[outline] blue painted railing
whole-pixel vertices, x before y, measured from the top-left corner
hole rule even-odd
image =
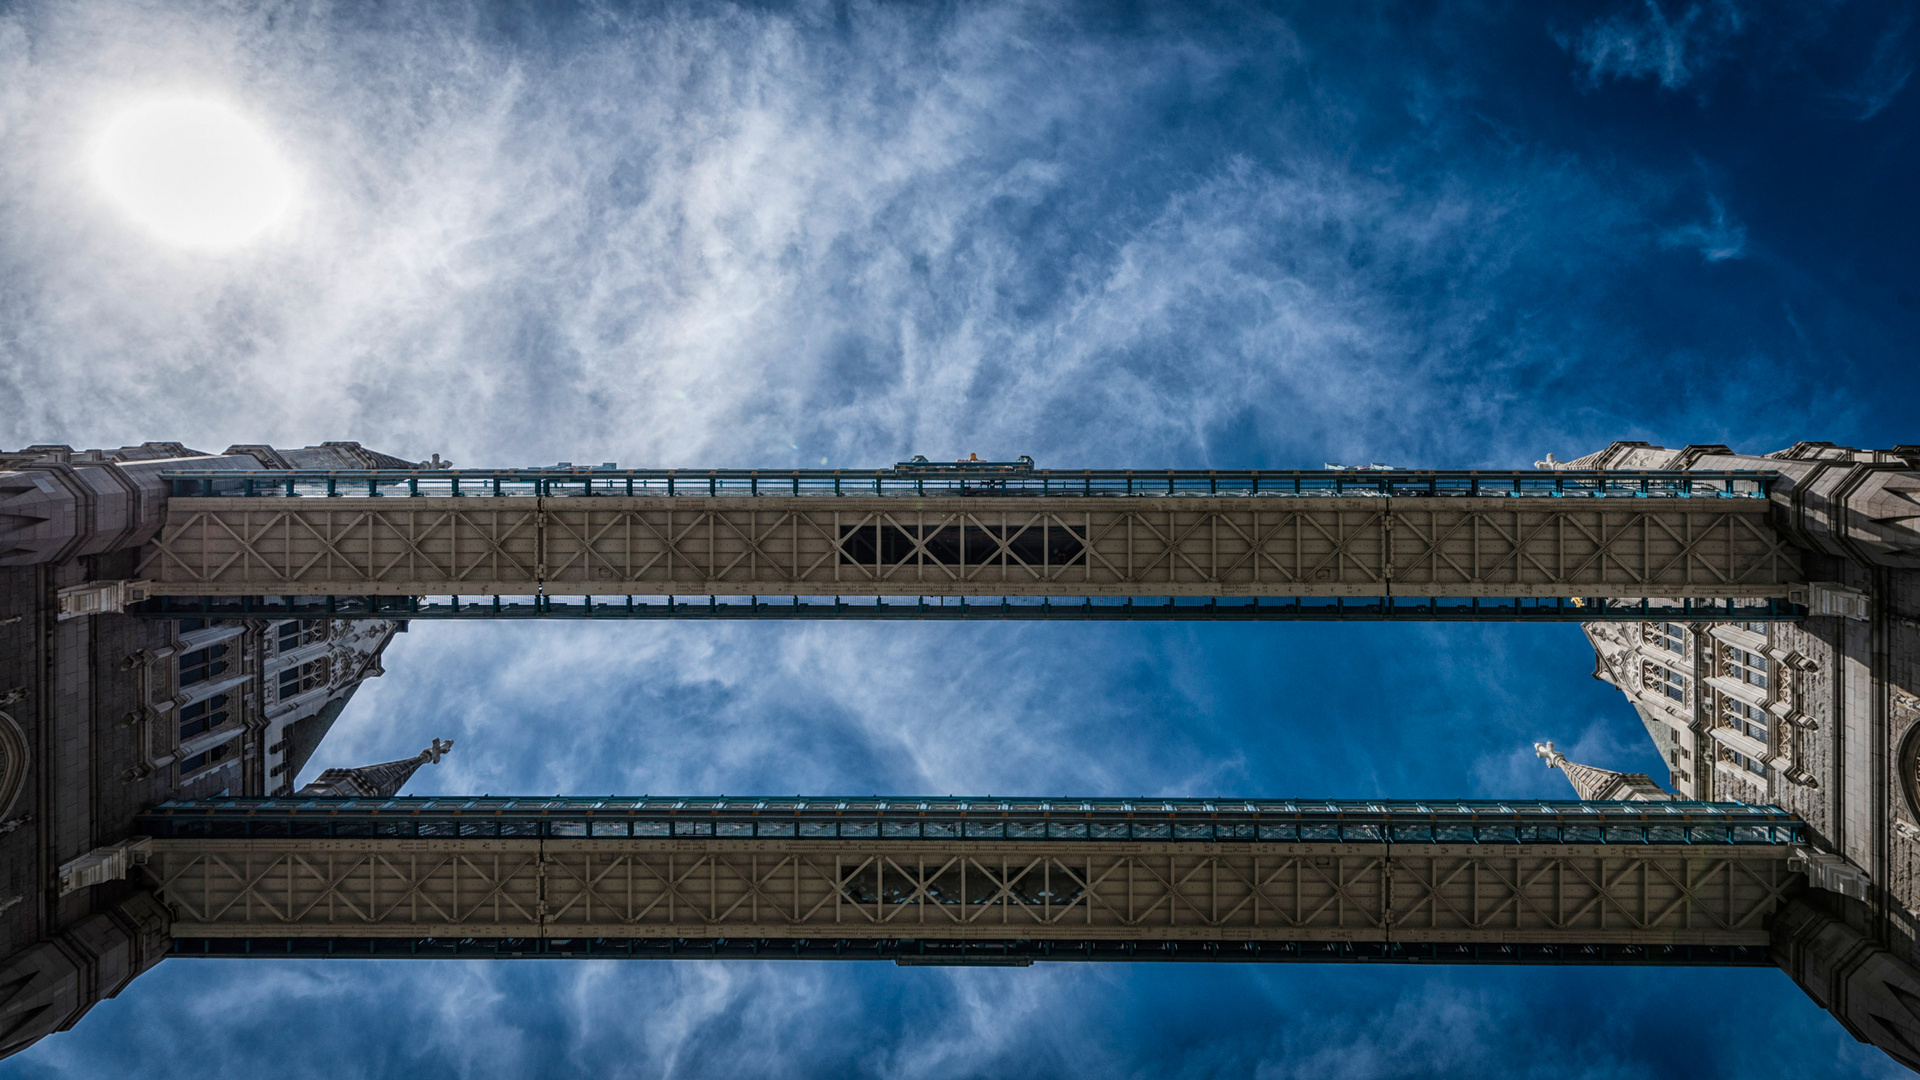
[[[348,837],[617,838],[646,837],[1255,842],[1318,842],[1428,844],[1791,844],[1803,841],[1804,824],[1781,808],[1734,803],[1439,800],[1352,800],[829,797],[768,798],[684,797],[402,797],[368,799],[293,797],[164,802],[141,816],[139,830],[155,837]]]
[[[1009,467],[1002,463],[963,463],[948,468],[907,462],[886,470],[635,469],[580,467],[498,470],[279,470],[163,473],[174,497],[509,497],[930,496],[959,495],[1132,496],[1383,497],[1764,498],[1775,473],[1759,471],[1517,471],[1354,469],[1314,470],[1058,470]]]

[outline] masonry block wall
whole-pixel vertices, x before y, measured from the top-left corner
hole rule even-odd
[[[216,622],[143,619],[112,612],[60,618],[60,590],[129,579],[165,505],[161,468],[211,469],[288,467],[269,447],[209,456],[172,443],[150,443],[111,452],[40,446],[0,455],[0,802],[0,1008],[0,1056],[73,1024],[94,1002],[111,995],[168,953],[167,913],[140,886],[124,878],[63,890],[60,868],[130,837],[138,812],[170,798],[260,794],[291,789],[296,774],[361,680],[380,673],[379,656],[400,624],[386,621],[292,625],[259,620]],[[323,468],[406,464],[344,443],[285,453]]]

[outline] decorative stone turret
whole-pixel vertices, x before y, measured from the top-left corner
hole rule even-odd
[[[1582,801],[1667,801],[1674,797],[1656,784],[1646,774],[1618,772],[1572,762],[1556,749],[1552,742],[1535,743],[1536,755],[1547,762],[1548,767],[1562,770]]]
[[[1806,552],[1827,554],[1869,565],[1911,570],[1920,568],[1920,445],[1898,445],[1886,450],[1846,448],[1827,442],[1804,442],[1768,455],[1736,454],[1724,445],[1694,445],[1675,450],[1637,442],[1615,442],[1603,451],[1555,466],[1577,469],[1664,470],[1765,470],[1778,474],[1769,489],[1775,524],[1792,544]]]
[[[316,780],[300,788],[299,795],[360,797],[364,798],[392,796],[396,794],[422,764],[438,763],[443,755],[453,747],[453,741],[435,738],[429,747],[413,758],[354,768],[325,770]]]
[[[64,445],[40,444],[16,451],[0,450],[0,567],[71,563],[81,557],[138,548],[158,532],[171,487],[162,473],[210,473],[300,469],[407,469],[450,466],[437,457],[421,464],[367,449],[356,442],[328,442],[312,447],[278,450],[269,446],[237,445],[218,455],[167,442],[152,442],[111,450],[76,450]],[[97,606],[76,614],[90,614],[121,609]]]
[[[1789,902],[1772,919],[1770,956],[1819,1004],[1829,1010],[1858,1040],[1875,1045],[1906,1067],[1920,1072],[1920,970],[1827,911],[1817,892]]]

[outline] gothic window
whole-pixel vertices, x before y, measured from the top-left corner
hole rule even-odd
[[[227,709],[229,700],[227,695],[216,695],[209,699],[193,703],[181,710],[179,717],[181,738],[184,739],[211,729],[226,721],[228,716]]]
[[[1653,646],[1677,655],[1685,655],[1686,630],[1682,625],[1673,623],[1647,624],[1646,640]]]
[[[201,770],[222,760],[228,756],[230,744],[224,743],[182,760],[179,764],[179,769],[182,776]]]
[[[1769,628],[1766,622],[1738,622],[1731,624],[1734,628],[1758,635],[1762,637],[1767,637]]]
[[[1687,681],[1686,677],[1660,664],[1647,662],[1643,664],[1643,681],[1649,691],[1663,694],[1675,701],[1685,702],[1687,693]]]
[[[1722,759],[1758,777],[1766,777],[1767,769],[1764,763],[1730,748],[1721,747]]]
[[[1769,714],[1763,709],[1727,695],[1721,695],[1722,717],[1727,726],[1737,732],[1765,743],[1769,740]]]
[[[284,654],[302,645],[326,638],[326,626],[323,620],[290,620],[279,623],[277,628],[276,649],[277,654]]]
[[[285,669],[279,674],[278,689],[278,698],[283,701],[326,684],[330,675],[330,664],[328,659],[322,658]]]
[[[1769,661],[1762,655],[1728,645],[1721,645],[1721,674],[1739,680],[1764,691],[1768,688]]]
[[[214,678],[226,671],[229,665],[224,659],[230,649],[225,643],[181,655],[179,663],[179,686],[184,687]]]

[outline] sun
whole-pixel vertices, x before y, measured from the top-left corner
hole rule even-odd
[[[251,120],[225,104],[213,100],[183,99],[145,103],[120,113],[108,124],[95,145],[92,162],[95,179],[107,196],[137,224],[163,240],[179,246],[207,250],[232,249],[260,237],[283,218],[294,196],[293,176],[270,141]]]

